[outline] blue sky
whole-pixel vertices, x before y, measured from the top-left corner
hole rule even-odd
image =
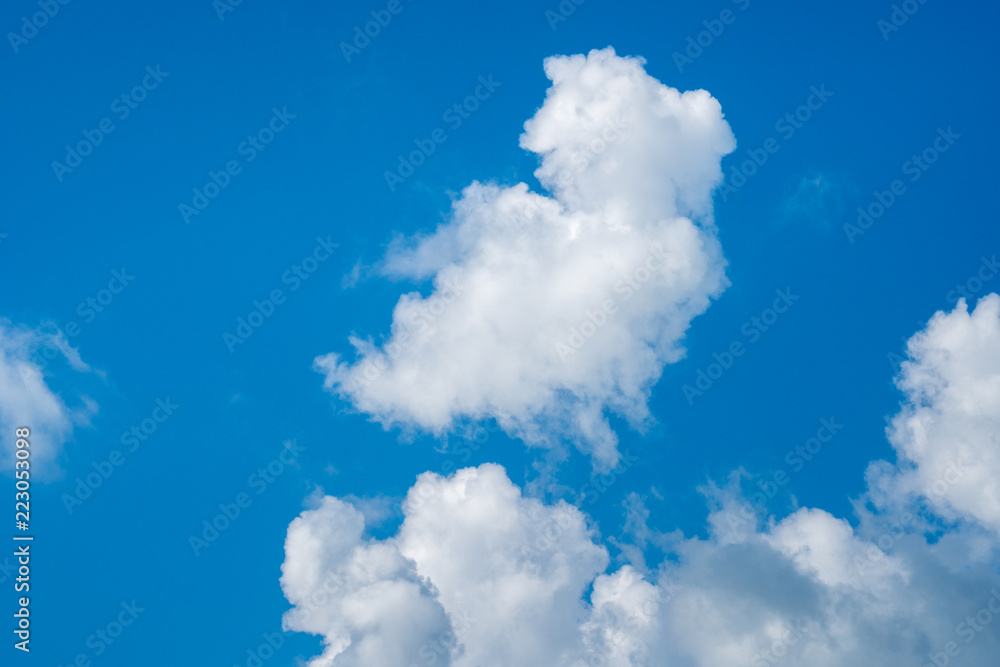
[[[279,584],[286,532],[312,493],[369,500],[385,517],[368,528],[380,540],[395,533],[403,518],[398,505],[420,473],[499,462],[515,485],[535,489],[549,503],[595,481],[591,455],[569,446],[560,458],[496,429],[474,450],[458,431],[442,437],[418,426],[386,429],[349,399],[327,392],[312,360],[333,351],[350,357],[349,335],[385,340],[401,293],[432,293],[431,280],[379,274],[390,240],[433,232],[473,180],[547,191],[534,174],[540,159],[517,141],[546,96],[545,58],[613,47],[619,56],[642,56],[647,75],[679,91],[705,89],[717,100],[738,146],[720,162],[727,181],[753,155],[768,157],[742,185],[714,199],[714,219],[730,285],[692,323],[680,343],[687,352],[650,387],[648,428],[642,433],[611,415],[619,447],[637,459],[593,502],[580,502],[609,551],[613,570],[629,560],[621,552],[629,493],[643,497],[650,530],[706,538],[709,507],[696,488],[744,467],[747,489],[789,467],[785,454],[815,435],[825,418],[844,427],[766,506],[779,520],[799,507],[818,508],[857,524],[851,501],[866,492],[865,467],[875,459],[897,460],[884,431],[903,400],[890,357],[938,311],[955,308],[950,294],[1000,251],[994,216],[996,8],[989,4],[928,1],[886,38],[877,22],[891,19],[892,3],[780,6],[760,2],[581,4],[552,26],[558,2],[474,4],[400,1],[401,10],[348,62],[340,45],[387,3],[241,3],[223,14],[208,1],[172,5],[68,3],[28,40],[8,43],[2,66],[10,95],[2,110],[9,167],[0,248],[0,315],[12,325],[50,334],[58,327],[90,371],[77,371],[61,355],[43,366],[46,384],[81,422],[59,432],[33,486],[32,653],[11,661],[69,665],[79,653],[102,665],[173,664],[196,653],[198,664],[244,664],[290,606]],[[189,537],[244,492],[250,501],[229,527],[196,555]],[[446,137],[412,174],[390,190],[384,175],[439,127]],[[703,394],[688,400],[683,389],[737,340],[746,350]],[[271,315],[231,352],[223,337],[276,289],[283,292]],[[87,640],[134,600],[144,611],[101,655]],[[321,652],[318,637],[290,632],[270,664],[290,664]],[[90,496],[68,512],[66,498],[117,449],[123,460]],[[844,230],[898,179],[905,189],[863,235]],[[52,166],[105,120],[114,127],[70,173]],[[777,289],[799,297],[766,331],[743,326],[775,304]],[[4,32],[17,32],[40,5],[16,1],[3,9]],[[497,84],[459,124],[443,114],[476,92],[484,78]],[[197,215],[183,215],[213,175],[225,185]],[[678,58],[700,31],[723,27],[690,63]],[[156,429],[131,452],[121,436],[144,422]],[[913,180],[912,157],[934,146],[937,160]],[[969,308],[1000,285],[999,276],[970,291]],[[15,609],[14,595],[4,582],[3,609]],[[161,423],[157,400],[177,405]],[[812,100],[795,127],[786,119]]]

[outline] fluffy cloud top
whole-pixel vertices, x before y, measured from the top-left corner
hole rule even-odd
[[[682,539],[673,545],[672,556],[646,577],[629,564],[607,574],[608,555],[577,508],[525,498],[497,465],[487,464],[444,478],[425,472],[403,503],[406,517],[396,536],[382,541],[364,539],[361,513],[337,499],[325,497],[320,508],[303,513],[289,528],[282,584],[294,607],[285,617],[286,629],[323,635],[326,648],[309,666],[374,665],[481,667],[582,667],[595,664],[623,667],[683,665],[718,667],[777,664],[846,667],[861,664],[921,664],[952,641],[962,645],[963,665],[990,666],[1000,643],[1000,588],[996,588],[996,625],[964,619],[989,605],[998,583],[993,568],[969,559],[959,564],[907,527],[910,520],[887,516],[857,529],[821,510],[802,509],[774,525],[763,526],[734,492],[712,512],[709,539]]]
[[[981,299],[971,314],[963,298],[951,313],[937,312],[925,330],[910,339],[907,346],[909,360],[903,363],[897,384],[907,397],[903,409],[893,420],[889,429],[889,437],[900,459],[900,470],[886,469],[885,464],[875,464],[869,476],[886,496],[884,502],[898,501],[894,496],[922,495],[937,514],[949,519],[969,518],[1000,534],[1000,296],[992,294]]]
[[[316,365],[326,376],[325,386],[386,426],[403,425],[440,434],[466,421],[493,417],[507,433],[545,447],[569,439],[593,456],[597,467],[610,467],[618,461],[617,440],[607,421],[609,412],[623,416],[636,428],[648,421],[647,397],[664,366],[684,355],[680,343],[689,324],[727,284],[723,258],[711,215],[711,193],[721,179],[720,159],[736,147],[718,102],[705,91],[678,92],[646,74],[641,59],[619,57],[609,48],[586,55],[547,58],[544,69],[552,84],[542,107],[525,125],[521,146],[541,156],[536,175],[551,195],[533,194],[524,183],[508,187],[473,182],[454,205],[452,219],[429,235],[394,244],[382,265],[386,275],[433,282],[432,294],[405,293],[394,308],[391,334],[383,344],[353,337],[357,359],[350,363],[334,352],[317,359]]]
[[[285,616],[286,628],[325,635],[326,650],[309,665],[390,665],[433,664],[490,665],[558,665],[577,636],[577,620],[584,611],[581,595],[609,560],[605,550],[593,542],[583,514],[565,503],[549,505],[523,497],[498,465],[488,465],[464,470],[447,479],[426,472],[404,501],[405,519],[396,537],[383,541],[363,540],[364,519],[358,510],[334,498],[324,498],[319,508],[305,512],[289,526],[282,585],[288,599],[298,606]],[[308,604],[311,595],[327,586],[331,594],[319,603]]]
[[[5,469],[10,470],[15,448],[15,428],[26,426],[31,428],[32,464],[38,474],[44,475],[54,473],[53,463],[63,445],[71,436],[74,425],[89,423],[89,418],[96,410],[96,404],[83,397],[83,406],[71,408],[46,384],[42,359],[47,358],[38,354],[42,348],[54,355],[62,355],[76,371],[89,371],[88,367],[60,333],[54,333],[13,325],[10,321],[0,318],[0,430],[0,459]]]
[[[878,463],[870,472],[871,491],[857,502],[857,525],[818,509],[804,508],[767,525],[740,494],[738,482],[705,490],[711,508],[706,539],[659,533],[644,526],[647,513],[638,500],[630,503],[629,531],[665,552],[660,566],[649,569],[640,561],[608,572],[609,556],[580,511],[560,501],[549,504],[523,496],[496,464],[462,470],[447,479],[425,472],[402,504],[405,518],[397,534],[385,540],[365,539],[361,513],[337,499],[325,498],[319,509],[307,511],[290,525],[282,583],[293,608],[284,618],[287,628],[324,635],[327,648],[311,665],[399,664],[404,666],[503,667],[665,666],[720,667],[787,665],[850,667],[858,664],[995,666],[1000,644],[1000,541],[996,533],[997,396],[999,379],[1000,297],[990,295],[970,314],[963,302],[951,313],[939,313],[909,344],[910,357],[898,380],[906,398],[888,433],[901,458],[898,467]],[[960,458],[964,474],[936,495],[935,482],[955,457]],[[939,518],[961,521],[942,535]],[[336,580],[318,600],[324,577]],[[367,649],[369,663],[357,658]]]

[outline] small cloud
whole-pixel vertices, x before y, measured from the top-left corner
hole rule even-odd
[[[843,187],[837,180],[826,174],[818,173],[813,175],[801,177],[791,193],[784,198],[778,217],[780,224],[809,224],[823,227],[825,229],[832,229],[836,221],[841,218],[844,211],[844,200]]]
[[[401,503],[403,498],[386,496],[382,494],[372,497],[361,497],[351,494],[341,498],[349,503],[364,516],[365,524],[369,529],[380,525],[391,519],[402,515]]]
[[[33,471],[37,467],[42,476],[58,476],[60,471],[55,462],[66,442],[70,441],[75,427],[90,425],[90,418],[98,412],[97,403],[85,395],[78,396],[75,406],[68,405],[62,396],[50,387],[46,372],[51,361],[63,358],[72,370],[81,373],[95,372],[80,357],[77,350],[69,345],[62,332],[50,324],[34,329],[0,318],[0,430],[0,462],[11,462],[15,448],[15,428],[28,427],[31,435]]]
[[[367,268],[360,259],[359,259],[348,273],[343,276],[341,283],[342,289],[352,289],[363,280],[367,277]]]

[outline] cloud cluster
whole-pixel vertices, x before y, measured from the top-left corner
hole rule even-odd
[[[562,503],[548,504],[523,496],[497,465],[487,464],[444,478],[426,472],[404,502],[406,517],[396,536],[381,541],[365,539],[360,512],[334,498],[324,498],[320,507],[306,512],[290,525],[282,581],[287,597],[296,604],[321,587],[324,577],[336,582],[324,604],[309,610],[308,623],[298,619],[306,611],[296,607],[285,616],[286,629],[324,635],[325,650],[310,666],[393,664],[409,667],[450,664],[456,667],[556,667],[668,665],[730,666],[778,664],[845,667],[861,664],[919,664],[954,641],[962,649],[964,665],[989,665],[1000,645],[1000,613],[995,625],[965,618],[988,606],[998,583],[993,569],[981,561],[953,562],[949,549],[938,549],[900,522],[855,527],[819,509],[802,509],[770,527],[743,516],[735,492],[715,507],[708,539],[682,539],[673,544],[671,557],[645,576],[629,564],[607,574],[608,555],[579,511]],[[1000,612],[1000,591],[993,606]]]
[[[970,313],[963,302],[952,313],[939,313],[908,343],[909,356],[897,381],[905,398],[888,434],[899,455],[898,464],[877,463],[869,471],[870,491],[856,502],[855,524],[820,509],[804,508],[770,524],[747,509],[736,475],[728,486],[703,489],[710,505],[707,538],[689,538],[648,529],[641,500],[630,501],[629,532],[665,553],[659,565],[649,569],[640,560],[608,571],[609,555],[583,513],[563,502],[546,503],[523,495],[498,465],[486,464],[446,477],[424,473],[402,504],[405,518],[396,535],[384,540],[366,539],[360,512],[331,497],[290,525],[282,583],[293,608],[284,618],[287,628],[324,635],[327,650],[310,665],[397,664],[407,666],[499,667],[674,666],[711,667],[785,665],[844,667],[859,665],[994,665],[1000,646],[1000,579],[996,576],[1000,543],[996,531],[996,404],[1000,379],[1000,297],[989,295]],[[300,622],[301,600],[332,572],[340,589],[311,611],[311,622]],[[956,456],[965,473],[942,489],[935,480]]]
[[[609,414],[621,415],[636,429],[649,422],[647,398],[664,365],[684,356],[680,343],[690,323],[728,285],[712,216],[711,194],[722,178],[720,159],[736,147],[718,102],[705,91],[678,92],[645,73],[642,59],[619,57],[610,48],[583,55],[547,58],[544,71],[552,83],[542,107],[525,125],[521,146],[541,157],[536,176],[550,195],[535,194],[523,183],[509,187],[473,182],[454,204],[451,219],[429,235],[394,242],[381,266],[385,276],[432,283],[431,294],[402,294],[394,310],[390,336],[380,343],[352,336],[355,361],[332,352],[315,360],[328,388],[388,428],[397,425],[441,434],[470,421],[492,418],[508,433],[533,445],[554,446],[570,441],[594,456],[595,467],[608,468],[618,461],[617,440],[608,423]]]
[[[27,426],[31,429],[32,464],[36,473],[47,474],[55,472],[54,461],[64,444],[71,437],[74,426],[88,424],[90,418],[96,411],[96,403],[83,396],[81,406],[71,408],[46,383],[42,358],[38,354],[43,348],[53,355],[63,356],[74,370],[85,372],[91,369],[80,358],[76,350],[70,346],[61,333],[15,325],[0,317],[0,446],[0,462],[7,471],[11,469],[15,446],[15,428]]]

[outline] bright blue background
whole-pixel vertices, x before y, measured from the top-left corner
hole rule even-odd
[[[544,98],[543,58],[613,45],[619,54],[644,56],[650,75],[681,89],[706,88],[719,100],[741,147],[722,164],[727,172],[775,133],[774,122],[806,101],[810,86],[824,84],[835,94],[739,191],[717,206],[716,216],[733,286],[690,328],[687,359],[666,369],[650,405],[659,422],[645,437],[620,428],[622,444],[641,460],[587,509],[605,537],[621,534],[623,497],[632,490],[647,496],[653,527],[703,535],[706,507],[694,488],[741,465],[757,475],[784,467],[784,453],[815,433],[820,418],[833,416],[846,427],[768,506],[781,517],[796,501],[847,516],[868,460],[892,455],[883,430],[899,399],[887,357],[937,309],[950,307],[945,295],[1000,247],[995,218],[997,10],[993,3],[929,1],[886,41],[875,24],[891,13],[890,2],[766,3],[623,3],[588,0],[553,31],[543,13],[558,2],[412,2],[348,65],[337,46],[384,3],[261,2],[246,0],[220,22],[211,2],[97,4],[80,1],[67,4],[18,52],[0,45],[6,102],[0,107],[6,162],[0,253],[0,315],[29,326],[77,320],[76,305],[105,286],[113,269],[127,268],[137,279],[73,340],[85,361],[108,374],[106,383],[51,365],[50,383],[70,398],[83,389],[100,404],[100,413],[64,449],[65,479],[34,486],[34,664],[67,664],[86,648],[86,637],[113,619],[121,602],[135,599],[146,611],[94,665],[242,664],[287,607],[278,584],[286,528],[316,486],[334,494],[401,496],[419,473],[452,460],[431,437],[406,443],[325,395],[310,362],[319,353],[349,350],[346,336],[387,334],[391,308],[406,286],[372,278],[347,291],[341,281],[357,261],[377,261],[393,232],[411,233],[435,227],[453,195],[473,179],[532,183],[536,159],[518,148],[517,135]],[[850,245],[840,226],[898,177],[903,163],[949,125],[963,137],[870,230]],[[503,85],[397,192],[389,193],[382,173],[438,126],[444,110],[473,92],[478,76],[491,74]],[[313,251],[317,235],[330,236],[341,248],[243,345],[230,355],[220,336],[281,282],[282,273]],[[289,469],[196,559],[186,539],[247,486],[247,476],[278,454],[286,438],[306,447],[298,468]],[[740,335],[740,325],[772,303],[774,290],[787,287],[802,297],[707,393],[689,406],[680,389]],[[70,516],[60,498],[166,395],[182,407]],[[238,152],[235,147],[283,106],[298,117],[188,226],[177,207]],[[71,174],[58,183],[50,164],[107,115],[111,101],[141,81],[145,67],[160,65],[170,76]],[[522,484],[538,454],[495,434],[468,462],[498,461]],[[671,57],[726,7],[737,19],[681,73]],[[589,480],[589,463],[575,453],[559,472],[559,482],[577,489]],[[267,664],[286,664],[318,652],[316,638],[300,636]],[[15,0],[0,12],[3,31],[16,30],[36,4]],[[0,606],[14,606],[7,580]]]

